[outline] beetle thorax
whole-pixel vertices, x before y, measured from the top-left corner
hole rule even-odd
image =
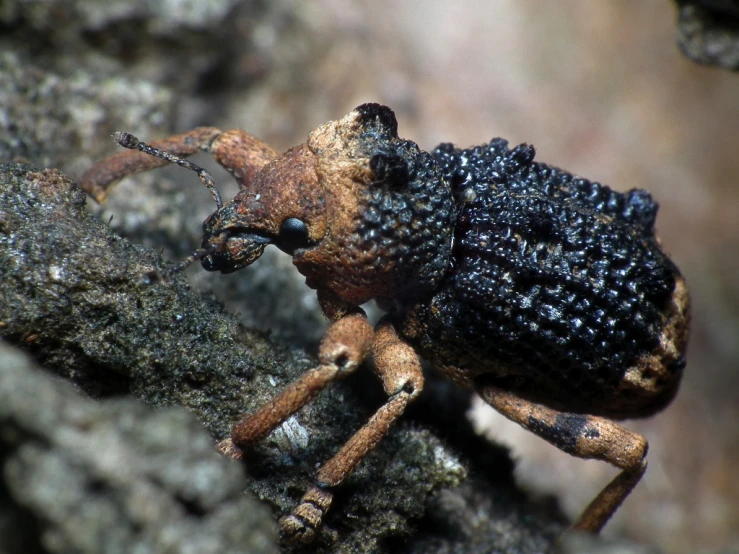
[[[415,143],[397,138],[393,113],[374,113],[369,109],[364,113],[356,110],[343,119],[320,127],[312,133],[307,144],[318,160],[317,173],[325,198],[326,233],[318,246],[300,253],[293,258],[310,287],[330,292],[346,302],[358,305],[372,299],[401,299],[418,296],[434,289],[448,268],[456,210],[448,183],[442,178],[436,163],[430,155],[420,150]]]

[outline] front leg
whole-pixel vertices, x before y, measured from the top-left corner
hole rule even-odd
[[[292,513],[280,520],[281,533],[290,541],[311,542],[325,514],[329,509],[333,496],[331,490],[340,485],[352,472],[357,465],[387,434],[394,423],[404,412],[408,404],[414,400],[422,390],[424,381],[419,357],[412,347],[401,340],[390,321],[383,320],[376,328],[372,349],[372,357],[376,371],[382,381],[389,400],[372,416],[368,422],[349,439],[335,456],[321,466],[316,477],[316,485],[306,493]]]
[[[319,350],[319,366],[308,371],[284,389],[278,396],[255,412],[245,417],[233,426],[231,439],[222,440],[218,447],[221,452],[233,459],[242,458],[242,449],[263,438],[309,402],[326,387],[336,380],[350,374],[362,363],[369,351],[373,335],[373,331],[363,311],[358,310],[334,322],[326,331]]]
[[[277,153],[270,147],[242,130],[234,130],[223,132],[216,128],[208,127],[200,127],[186,133],[174,136],[152,143],[151,147],[181,158],[187,157],[201,150],[211,153],[216,161],[231,173],[239,182],[242,187],[248,185],[256,172],[263,166],[277,157]],[[166,158],[153,156],[143,152],[126,151],[97,162],[80,178],[80,186],[99,203],[104,203],[111,188],[124,177],[166,165],[172,161]]]
[[[587,507],[571,528],[597,534],[640,480],[646,469],[647,441],[643,436],[625,429],[605,418],[590,415],[560,412],[520,398],[511,392],[492,386],[481,386],[477,391],[484,400],[504,416],[515,422],[569,454],[582,458],[603,460],[623,470],[620,474],[615,477]]]

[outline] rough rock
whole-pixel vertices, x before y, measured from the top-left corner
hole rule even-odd
[[[678,43],[681,49],[686,56],[696,62],[707,65],[714,65],[735,71],[739,70],[739,0],[678,0]]]
[[[243,495],[245,484],[242,468],[229,462],[214,452],[212,439],[193,416],[181,407],[156,410],[130,397],[97,402],[86,397],[69,384],[37,368],[25,354],[0,342],[0,465],[3,477],[0,489],[0,551],[10,553],[49,552],[110,553],[149,552],[165,553],[277,553],[277,532],[269,510],[252,497]]]

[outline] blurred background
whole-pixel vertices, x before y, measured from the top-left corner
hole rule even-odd
[[[624,536],[678,553],[739,548],[739,289],[739,73],[694,64],[682,56],[675,42],[677,7],[667,0],[600,2],[581,0],[508,0],[463,2],[375,0],[372,4],[349,0],[250,2],[228,1],[12,2],[0,1],[0,157],[58,167],[77,178],[92,162],[116,150],[106,137],[119,128],[150,140],[201,125],[242,128],[282,150],[303,141],[311,129],[368,101],[384,103],[396,110],[402,135],[429,150],[441,141],[469,147],[498,136],[535,145],[538,159],[618,189],[646,188],[661,205],[657,226],[664,245],[686,276],[693,297],[693,323],[686,375],[675,403],[652,419],[625,423],[650,440],[649,467],[645,478],[605,530],[606,535]],[[616,472],[602,463],[576,460],[513,425],[479,403],[470,416],[478,431],[512,447],[520,484],[534,495],[553,495],[573,518]],[[243,279],[282,289],[287,279],[300,299],[275,300],[256,311],[244,302],[231,301],[247,323],[270,327],[277,338],[303,347],[320,337],[322,321],[314,298],[285,256],[270,256],[271,263],[248,269]],[[167,206],[143,207],[142,178],[125,183],[102,215],[119,214],[115,203],[140,204],[141,219],[117,216],[111,224],[125,234],[145,237],[168,224],[171,211],[193,207],[193,222],[183,233],[183,253],[198,239],[199,222],[212,210],[207,193],[175,172],[177,196]],[[310,334],[281,331],[285,320],[300,317],[316,322]],[[224,299],[228,285],[207,275],[209,286]]]

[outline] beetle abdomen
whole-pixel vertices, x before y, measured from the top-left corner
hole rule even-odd
[[[433,153],[451,184],[460,209],[455,235],[452,267],[433,296],[413,307],[405,323],[408,335],[439,368],[457,367],[467,380],[479,375],[537,401],[577,411],[608,415],[643,415],[663,406],[667,392],[675,390],[684,361],[680,353],[668,360],[657,391],[649,399],[625,400],[620,385],[627,371],[644,358],[661,349],[679,272],[661,250],[652,230],[657,208],[647,192],[635,190],[622,194],[544,164],[533,163],[534,149],[523,144],[509,151],[506,142],[498,138],[488,145],[460,151],[449,145],[442,145]]]

